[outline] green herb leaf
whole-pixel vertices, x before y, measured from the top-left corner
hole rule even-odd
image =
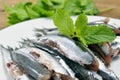
[[[10,25],[20,22],[31,19],[35,18],[44,17],[52,17],[57,9],[63,9],[69,13],[71,15],[77,15],[83,12],[86,14],[92,14],[90,15],[97,14],[98,12],[98,11],[95,5],[94,4],[93,0],[38,0],[37,3],[28,2],[18,3],[13,6],[14,7],[7,6],[5,9],[8,14],[8,22]]]
[[[90,44],[95,44],[105,42],[109,42],[113,41],[116,37],[114,32],[113,32],[111,28],[104,25],[90,26],[87,24],[88,22],[87,16],[84,13],[79,15],[75,23],[75,25],[74,25],[72,20],[68,14],[64,11],[62,10],[58,10],[53,19],[54,23],[62,34],[67,36],[70,37],[71,37],[71,34],[73,39],[75,37],[76,38],[86,46]]]
[[[83,31],[82,35],[79,35],[83,37],[86,42],[86,44],[93,44],[105,42],[110,42],[114,40],[116,36],[115,35],[111,28],[108,27],[104,25],[101,25],[97,26],[88,26],[84,32]]]
[[[64,5],[63,9],[69,13],[71,15],[79,14],[83,12],[86,14],[95,15],[93,14],[98,14],[99,11],[98,10],[95,5],[94,1],[92,0],[66,0],[64,4]]]
[[[8,25],[14,24],[22,21],[30,19],[29,18],[29,17],[26,11],[24,6],[26,5],[24,3],[20,3],[16,5],[12,8],[8,7],[10,6],[5,5],[5,9],[7,12],[9,16],[8,17]]]
[[[37,13],[41,16],[39,17],[49,17],[53,15],[54,14],[53,11],[48,10],[44,9],[44,8],[39,1],[37,4],[33,5],[32,9]]]
[[[76,29],[76,34],[78,35],[83,33],[87,26],[88,20],[87,21],[87,16],[84,14],[80,14],[77,19],[75,23]]]
[[[83,8],[83,12],[86,14],[93,15],[94,14],[98,14],[99,11],[98,10],[95,6],[94,2],[91,2],[84,7]]]
[[[32,3],[30,1],[28,4],[27,2],[24,6],[26,11],[29,16],[30,19],[36,18],[41,16],[38,14],[38,13],[31,9],[32,5]]]
[[[71,15],[77,14],[81,13],[80,0],[66,0],[66,3],[65,1],[63,9]]]
[[[81,0],[81,5],[84,6],[88,5],[90,2],[94,2],[91,0],[83,0],[82,2]]]
[[[113,31],[111,30],[112,29],[104,25],[92,26],[88,26],[87,23],[88,23],[87,16],[84,14],[80,14],[77,19],[75,24],[76,28],[76,35],[81,42],[85,45],[90,44],[94,44],[104,42],[110,42],[115,39],[115,35]]]
[[[61,33],[67,36],[70,36],[74,34],[74,25],[72,20],[69,15],[69,14],[62,10],[57,10],[57,12],[54,16],[53,20],[55,25],[59,30]]]

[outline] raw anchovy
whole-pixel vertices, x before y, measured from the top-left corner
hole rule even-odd
[[[54,59],[57,59],[58,63],[60,63],[62,67],[63,66],[67,71],[72,78],[75,78],[75,76],[74,76],[75,73],[70,69],[66,63],[64,62],[64,60],[57,56],[57,57],[54,57]],[[36,47],[34,45],[30,39],[23,39],[23,41],[21,42],[22,43],[22,47],[24,47],[24,48],[28,48],[28,47]],[[59,70],[58,67],[55,67],[55,69],[54,69],[54,63],[52,68],[55,71],[60,73],[63,73],[62,70]],[[49,61],[50,63],[54,61],[51,61],[51,60]],[[44,49],[39,49],[45,51]],[[50,54],[46,54],[46,56]],[[66,73],[64,73],[65,75]],[[41,53],[38,53],[41,54]],[[51,58],[48,58],[51,59]],[[59,65],[59,64],[56,64]],[[49,50],[50,51],[50,50]],[[45,55],[45,54],[44,54]],[[48,61],[48,60],[47,61]],[[56,61],[56,60],[55,60]],[[55,69],[56,69],[56,70]],[[65,72],[65,71],[64,71]]]
[[[96,55],[93,54],[94,56],[97,60],[99,62],[99,68],[97,72],[103,78],[103,80],[119,80],[119,78],[117,77],[117,75],[114,74],[114,72],[112,72],[112,70],[109,70],[104,64]],[[108,53],[106,52],[106,56]],[[84,46],[81,46],[81,47],[84,47]],[[78,42],[79,45],[79,42]],[[110,46],[110,45],[109,46]],[[86,47],[85,48],[86,48]],[[109,50],[108,50],[109,51]],[[111,56],[110,57],[111,57]],[[111,58],[110,59],[111,59]]]
[[[10,53],[11,51],[8,53],[11,54],[10,59],[12,55],[12,59],[16,61],[7,63],[8,69],[9,67],[9,72],[13,74],[10,75],[12,75],[14,79],[19,80],[35,80],[35,76],[33,79],[33,76],[39,73],[35,73],[34,75],[31,76],[31,74],[33,74],[32,71],[29,70],[35,69],[33,67],[29,65],[31,68],[31,69],[26,70],[26,68],[22,66],[27,66],[27,64],[28,62],[27,62],[23,60],[26,60],[23,56],[21,59],[22,62],[19,62],[21,61],[17,58],[21,56],[17,55],[17,57],[13,57],[14,55],[18,53],[19,54],[21,55],[22,53],[23,55],[28,53],[32,55],[32,56],[36,58],[37,61],[38,59],[39,64],[42,64],[51,70],[51,75],[50,80],[52,79],[56,80],[60,79],[59,80],[63,79],[61,80],[67,80],[65,79],[70,80],[77,80],[77,78],[73,78],[69,76],[62,66],[63,65],[57,64],[59,63],[55,60],[53,60],[52,55],[50,58],[50,54],[47,54],[39,49],[35,48],[31,48],[32,47],[28,48],[22,48],[14,51],[14,50],[9,48],[9,50],[12,50],[12,54]],[[46,78],[41,78],[47,80],[49,79]],[[40,56],[42,59],[36,57]],[[36,68],[37,65],[35,65],[33,64]],[[25,62],[26,64],[22,64]],[[31,63],[32,66],[32,63],[32,62],[29,62],[30,63]],[[30,56],[29,58],[31,58]],[[42,76],[44,76],[43,74]],[[37,78],[36,80],[38,80]],[[17,63],[14,63],[15,62]],[[53,70],[55,71],[52,71]]]
[[[120,80],[116,78],[107,73],[102,70],[98,70],[97,73],[102,76],[103,80]]]
[[[94,54],[98,54],[96,55],[100,56],[101,60],[103,60],[106,66],[109,66],[111,61],[112,61],[113,57],[118,55],[120,50],[120,48],[116,48],[116,49],[111,46],[111,44],[106,42],[107,43],[102,43],[101,45],[99,44],[93,44],[89,45],[89,48],[97,53]]]
[[[36,80],[41,80],[42,79],[46,80],[50,79],[51,75],[51,72],[44,66],[37,61],[36,60],[32,55],[28,53],[24,53],[24,51],[20,50],[16,50],[18,51],[13,51],[11,54],[12,60],[25,70],[26,73],[31,76]]]
[[[58,35],[45,35],[47,36],[40,37],[39,40],[35,41],[39,43],[45,44],[52,47],[56,49],[65,56],[69,58],[69,59],[73,59],[72,60],[77,62],[81,64],[82,65],[84,65],[88,68],[96,71],[98,69],[98,65],[99,65],[97,61],[93,56],[92,54],[91,56],[91,52],[87,50],[82,48],[83,47],[78,47],[73,40],[70,39],[66,37]]]
[[[42,64],[47,67],[48,70],[53,71],[54,71],[54,74],[62,77],[60,78],[63,80],[65,80],[61,78],[64,77],[65,79],[66,80],[66,78],[69,80],[79,80],[74,76],[74,72],[72,72],[70,68],[66,68],[67,65],[65,63],[63,67],[63,61],[61,64],[60,59],[60,57],[58,60],[58,57],[56,58],[52,56],[43,50],[36,48],[35,48],[31,45],[28,43],[27,44],[25,43],[23,44],[25,45],[23,49],[23,47],[19,49],[18,47],[18,50],[25,53],[28,53],[35,57],[36,60],[41,64]],[[54,76],[50,77],[52,78],[56,77]],[[53,75],[53,73],[50,74]],[[26,40],[24,40],[25,41],[26,43]],[[29,42],[28,40],[27,42]]]
[[[98,59],[99,65],[99,70],[97,72],[103,79],[104,80],[119,80],[119,79],[115,73],[111,70],[107,68],[103,62],[96,56],[97,61]]]
[[[119,80],[118,77],[112,71],[110,71],[106,67],[102,62],[101,60],[99,60],[99,58],[96,59],[99,61],[99,64],[100,64],[99,69],[97,73],[100,74],[98,75],[99,77],[95,77],[95,75],[92,72],[93,75],[96,80],[102,80],[103,79],[103,80],[109,80],[110,79],[110,80]],[[40,44],[40,43],[34,43],[35,46],[39,48],[47,51],[50,52],[50,54],[54,55],[54,56],[59,56],[57,54],[59,54],[63,56],[62,54],[59,53],[58,51],[55,50],[53,50],[54,49],[44,44]],[[71,68],[72,67],[72,65],[75,65],[74,62],[71,62],[71,61],[70,62],[65,60],[65,62],[70,66],[71,66],[70,68],[73,69],[73,72],[75,68],[73,67],[73,68]],[[100,76],[102,77],[102,79],[100,79]],[[102,74],[104,74],[103,76]],[[52,50],[53,50],[53,53]],[[55,54],[54,51],[55,51]],[[78,69],[80,70],[79,68]],[[72,64],[70,65],[70,64]],[[83,73],[83,74],[85,74]],[[101,75],[99,76],[99,75]],[[65,57],[65,56],[64,57]],[[68,59],[67,59],[68,60]],[[68,62],[68,63],[67,62]],[[76,69],[77,70],[77,69]],[[81,71],[82,72],[82,71]]]
[[[9,78],[6,80],[15,80],[13,79],[18,80],[30,80],[28,76],[23,72],[20,71],[19,67],[14,64],[12,60],[10,55],[10,51],[5,48],[6,47],[0,46],[0,50],[3,57],[2,56],[3,60],[4,64],[3,63],[4,67],[4,68],[6,72],[4,73],[6,73],[6,77]]]
[[[40,49],[42,49],[46,51],[50,54],[54,56],[58,56],[62,58],[66,63],[73,71],[74,73],[75,71],[75,77],[76,77],[80,80],[101,80],[96,77],[94,77],[94,76],[90,71],[86,69],[78,63],[73,61],[70,59],[64,56],[59,52],[51,47],[47,45],[33,42],[34,46]]]
[[[23,48],[18,50],[21,51],[23,53],[28,53],[34,56],[37,61],[41,64],[42,64],[47,67],[50,71],[54,70],[55,72],[63,74],[68,75],[68,73],[64,68],[58,61],[58,60],[46,52],[37,48],[31,47],[26,47],[28,48]],[[59,69],[58,70],[58,68],[59,68]]]

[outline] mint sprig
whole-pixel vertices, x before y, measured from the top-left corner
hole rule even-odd
[[[74,25],[72,20],[68,14],[68,13],[62,10],[58,10],[56,14],[54,16],[54,20],[53,18],[54,22],[54,23],[58,28],[61,33],[67,36],[75,35],[74,34],[74,29],[75,31],[74,26]]]
[[[88,22],[87,17],[85,14],[80,14],[77,19],[75,23],[76,30],[76,34],[79,35],[80,35],[84,32],[87,27]]]
[[[88,21],[87,16],[83,13],[78,16],[76,22],[75,20],[75,25],[73,22],[68,13],[63,10],[57,10],[57,11],[54,17],[53,16],[53,21],[56,27],[57,27],[61,34],[65,35],[72,38],[76,37],[77,39],[85,45],[94,44],[105,42],[109,42],[113,41],[116,37],[114,32],[113,32],[111,28],[105,25],[101,25],[91,26],[88,25]]]

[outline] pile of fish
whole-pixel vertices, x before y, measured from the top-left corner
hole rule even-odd
[[[119,80],[119,79],[113,71],[109,69],[109,66],[112,59],[113,58],[119,55],[120,51],[120,49],[118,48],[114,48],[115,45],[118,45],[114,43],[116,42],[108,43],[109,42],[104,43],[101,45],[96,44],[92,45],[89,45],[89,48],[86,47],[80,43],[80,42],[60,34],[58,30],[56,28],[52,29],[46,29],[42,30],[40,29],[36,29],[35,33],[36,35],[36,39],[22,39],[22,41],[20,41],[20,47],[15,49],[11,48],[12,47],[5,48],[5,47],[1,45],[0,48],[1,51],[5,60],[5,66],[10,75],[9,77],[11,77],[8,79],[15,80]],[[95,25],[94,23],[90,23],[89,25]],[[7,60],[6,58],[7,56]]]

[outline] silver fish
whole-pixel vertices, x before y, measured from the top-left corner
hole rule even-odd
[[[63,65],[60,65],[58,61],[51,56],[45,52],[39,49],[35,48],[24,48],[20,49],[11,51],[10,52],[7,50],[5,50],[9,52],[10,53],[7,55],[11,54],[12,55],[8,57],[11,58],[11,62],[13,60],[13,62],[12,62],[7,63],[7,65],[9,69],[9,73],[11,73],[11,76],[16,80],[47,80],[53,78],[51,79],[57,80],[59,80],[55,78],[57,78],[64,80],[68,79],[69,80],[77,80],[77,78],[73,78],[69,76],[67,72],[62,66]],[[50,73],[50,75],[48,75],[48,71],[47,73],[48,69],[47,71],[43,72],[42,73],[43,69],[46,70],[43,68],[45,68],[49,69]],[[37,65],[35,65],[32,63],[36,63],[35,60],[31,59],[34,57],[39,63],[39,64]],[[38,70],[40,67],[41,69],[41,66],[37,66],[42,64],[43,65],[44,65],[42,69],[42,70]],[[31,55],[33,56],[32,58],[30,55]],[[40,71],[39,73],[37,72]],[[3,49],[5,49],[4,47]],[[30,54],[29,56],[28,54]],[[41,71],[41,75],[40,73]],[[17,54],[19,55],[16,55]],[[26,56],[27,54],[27,57]]]
[[[37,61],[41,64],[42,64],[47,67],[50,71],[54,70],[55,72],[63,74],[68,75],[68,73],[64,68],[58,61],[58,60],[46,52],[42,50],[35,48],[30,47],[32,48],[27,48],[19,49],[18,51],[22,52],[20,53],[26,53],[24,54],[28,53],[34,56]],[[58,68],[59,68],[59,69],[58,70]]]
[[[46,50],[34,48],[35,47],[31,41],[32,40],[26,39],[28,40],[24,39],[23,38],[23,42],[20,43],[22,43],[22,47],[25,47],[23,48],[27,50],[25,51],[28,51],[38,56],[38,55],[41,56],[36,58],[39,62],[43,64],[50,70],[54,70],[55,72],[67,75],[69,74],[71,77],[75,79],[75,75],[73,74],[75,74],[68,66],[64,61],[65,60],[63,60],[59,57],[58,56],[56,57],[51,56],[51,55],[46,52],[44,51]]]
[[[29,55],[29,51],[25,52],[24,49],[20,49],[16,51],[13,51],[11,54],[11,56],[13,61],[24,69],[27,74],[31,76],[36,80],[43,80],[41,79],[46,80],[50,79],[51,75],[51,73],[45,66],[41,64],[30,54]]]
[[[1,46],[0,47],[0,52],[2,55],[3,60],[2,58],[4,70],[5,71],[0,73],[6,73],[3,75],[6,75],[6,79],[3,80],[15,80],[13,79],[18,80],[30,80],[26,74],[19,69],[19,67],[14,64],[11,58],[9,50],[8,51],[5,47]]]
[[[64,78],[66,78],[70,80],[74,80],[78,78],[72,77],[71,77],[65,68],[61,65],[57,59],[53,57],[49,54],[43,50],[37,49],[38,48],[34,48],[30,47],[32,48],[27,48],[19,49],[18,51],[22,52],[23,53],[28,53],[32,55],[32,57],[33,55],[35,59],[41,64],[45,66],[48,70],[52,72],[52,71],[54,71],[55,76],[56,75],[56,74],[60,76],[62,76],[60,75],[64,76]],[[51,74],[51,75],[53,78],[54,76],[52,76],[54,74],[52,73]],[[61,79],[63,80],[65,79],[63,79]]]
[[[98,59],[99,65],[99,70],[97,72],[103,79],[104,80],[119,80],[118,76],[111,70],[105,66],[105,64],[100,60],[101,59],[96,56],[97,61]]]
[[[56,57],[57,56],[58,56],[64,60],[66,64],[70,67],[75,74],[75,78],[76,77],[80,80],[102,80],[102,78],[98,75],[97,74],[90,71],[86,69],[84,68],[86,67],[84,67],[78,63],[68,58],[60,53],[60,52],[53,48],[47,45],[42,44],[38,43],[33,43],[35,47],[40,48],[38,49],[42,49],[46,51],[50,54]]]
[[[95,52],[97,52],[95,54],[100,57],[103,62],[104,62],[106,66],[109,66],[113,58],[114,57],[118,55],[119,55],[120,49],[119,47],[115,48],[113,48],[113,44],[111,44],[107,42],[105,43],[97,44],[93,44],[89,45],[89,48]]]
[[[40,39],[35,41],[35,42],[45,44],[54,48],[55,49],[56,49],[62,53],[62,54],[70,59],[79,63],[82,65],[86,65],[87,66],[88,64],[89,68],[91,67],[92,70],[96,70],[99,68],[97,68],[99,64],[98,63],[97,61],[91,53],[93,53],[87,50],[83,47],[76,45],[74,41],[66,37],[57,35],[45,35],[45,36],[38,38]]]

